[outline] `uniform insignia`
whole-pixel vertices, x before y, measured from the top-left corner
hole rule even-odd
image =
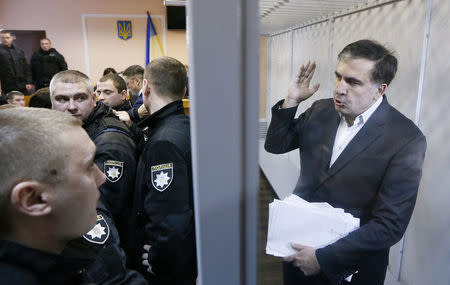
[[[151,166],[151,178],[153,187],[157,190],[161,192],[162,192],[168,188],[171,183],[173,179],[173,163],[167,163],[163,164]]]
[[[119,161],[108,160],[104,162],[104,173],[106,174],[106,178],[111,182],[113,183],[119,181],[122,176],[123,170],[123,166],[124,162]]]
[[[120,39],[127,40],[131,38],[132,36],[132,25],[131,21],[126,21],[121,20],[117,21],[118,36]]]
[[[97,221],[95,226],[87,233],[83,235],[83,238],[92,243],[100,244],[104,244],[109,237],[110,233],[109,225],[103,217],[102,215],[97,215]]]

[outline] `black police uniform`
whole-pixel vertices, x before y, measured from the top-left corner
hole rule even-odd
[[[130,225],[131,225],[128,251],[130,260],[134,268],[141,272],[151,284],[195,284],[197,274],[196,259],[192,181],[190,135],[189,119],[184,113],[182,101],[178,100],[169,104],[150,116],[142,120],[138,127],[149,127],[144,133],[147,137],[138,165],[132,215]],[[150,244],[149,262],[155,275],[146,272],[146,268],[142,264],[143,244]]]
[[[93,284],[112,285],[120,284],[137,285],[144,285],[149,283],[137,271],[126,269],[126,254],[120,246],[120,239],[113,220],[104,204],[101,195],[97,207],[97,221],[95,226],[87,233],[80,238],[69,242],[62,253],[67,256],[83,257],[88,258],[93,258],[96,260],[84,269],[82,276],[85,283]]]
[[[118,105],[113,107],[114,110],[119,111],[127,111],[131,109],[132,108],[131,103],[129,100],[125,100],[124,102]]]
[[[125,222],[128,218],[130,214],[136,172],[135,145],[128,129],[126,125],[117,118],[113,113],[110,107],[98,101],[96,106],[89,116],[84,122],[83,127],[95,144],[97,148],[94,161],[100,169],[104,172],[107,179],[99,188],[102,195],[109,210],[112,215],[120,234],[121,238],[124,238]]]
[[[40,49],[31,56],[30,62],[33,81],[36,87],[36,90],[44,87],[48,87],[51,80],[53,76],[57,73],[61,71],[67,70],[67,64],[63,56],[59,53],[53,47],[47,51]]]
[[[85,258],[70,257],[55,254],[24,246],[14,242],[2,240],[0,242],[0,284],[17,285],[45,285],[58,285],[62,284],[67,285],[84,284],[82,276],[85,268],[92,263],[93,259]]]
[[[23,51],[17,48],[13,45],[7,47],[6,45],[0,44],[0,77],[2,92],[5,94],[11,91],[19,91],[27,95],[26,84],[32,84],[32,80],[31,73],[27,60]]]

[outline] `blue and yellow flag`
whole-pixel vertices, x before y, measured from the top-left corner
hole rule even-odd
[[[159,39],[151,19],[151,17],[148,11],[147,12],[147,27],[146,48],[146,53],[145,66],[147,66],[150,61],[154,59],[165,55],[160,43]]]

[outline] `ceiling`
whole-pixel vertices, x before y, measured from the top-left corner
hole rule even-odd
[[[377,2],[379,1],[357,0],[260,0],[260,10],[259,14],[260,22],[260,33],[264,35],[281,31],[294,26],[303,25],[328,18],[329,16],[344,13],[351,10],[362,8],[370,4],[368,2]]]

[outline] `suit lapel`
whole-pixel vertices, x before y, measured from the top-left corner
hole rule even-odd
[[[325,131],[327,135],[324,140],[324,144],[321,145],[322,150],[321,151],[322,155],[321,160],[322,169],[324,169],[326,174],[328,171],[329,165],[331,158],[333,146],[337,130],[338,127],[340,122],[340,117],[339,115],[336,111],[335,114],[331,119],[331,123],[327,124],[327,130]]]
[[[386,121],[386,117],[388,110],[389,106],[385,97],[384,97],[382,103],[376,111],[372,115],[362,128],[350,142],[332,166],[328,169],[328,173],[331,177],[338,171],[352,160],[360,153],[365,149],[371,144],[379,138],[382,133],[382,128]]]

